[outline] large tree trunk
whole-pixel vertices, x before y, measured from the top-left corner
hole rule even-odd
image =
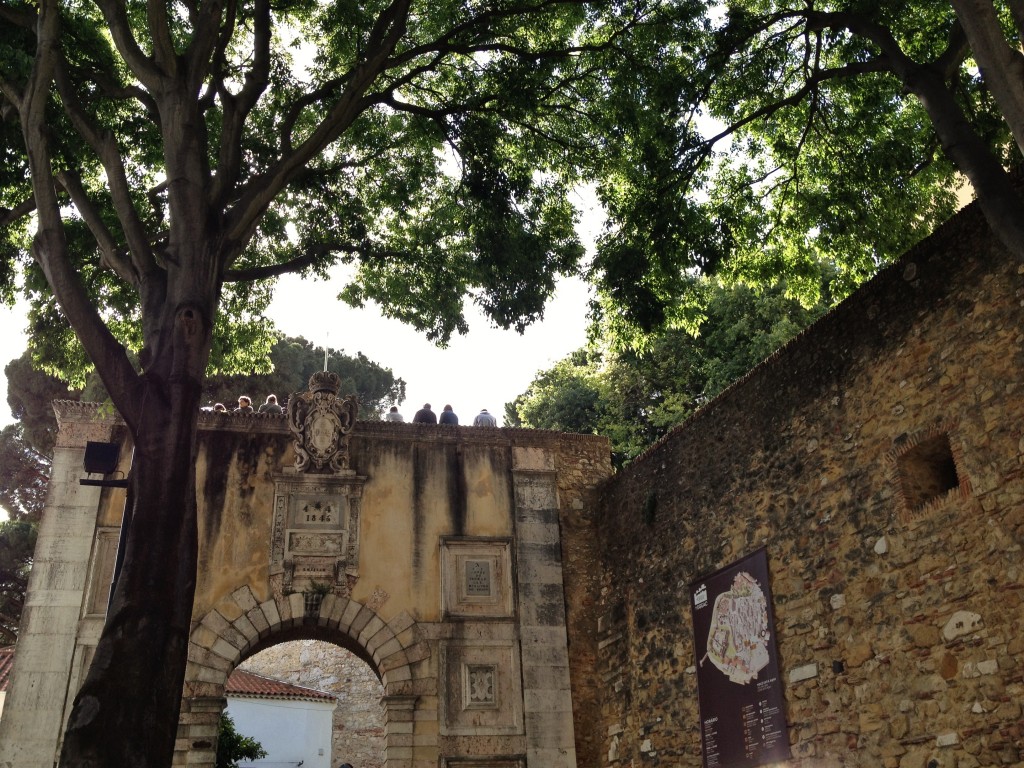
[[[969,41],[973,55],[981,70],[982,74],[1010,129],[1020,151],[1024,154],[1024,57],[1019,48],[1020,40],[1011,42],[1004,33],[999,12],[991,0],[953,0],[952,5]],[[1022,23],[1018,15],[1021,7],[1018,3],[1014,16],[1017,24]],[[1024,29],[1017,28],[1018,34],[1024,33]]]
[[[908,66],[902,63],[895,69],[906,88],[921,101],[941,142],[943,151],[972,184],[983,214],[994,233],[1014,256],[1024,261],[1024,202],[1012,178],[968,120],[939,72],[924,66]]]
[[[147,371],[145,398],[135,431],[135,453],[130,477],[129,500],[123,524],[129,527],[122,568],[116,582],[108,615],[87,678],[75,699],[62,750],[61,766],[88,768],[168,767],[172,758],[181,699],[196,578],[197,534],[194,455],[200,392],[199,374],[209,351],[210,323],[196,321],[200,313],[191,308],[178,311],[165,353],[169,361],[160,374]]]

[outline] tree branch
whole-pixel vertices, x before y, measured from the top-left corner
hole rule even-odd
[[[198,92],[208,73],[208,66],[217,61],[216,52],[223,52],[224,48],[220,41],[226,36],[222,32],[222,26],[226,31],[228,40],[235,29],[237,6],[236,0],[226,0],[226,16],[222,25],[220,16],[225,15],[225,0],[211,0],[202,4],[201,8],[190,7],[190,15],[195,33],[185,54],[188,68],[189,91],[193,93]]]
[[[0,208],[0,226],[8,226],[20,219],[32,213],[36,208],[34,196],[30,197],[18,204],[13,208]]]
[[[969,41],[972,53],[980,68],[984,79],[1013,135],[1019,150],[1024,153],[1024,54],[1009,45],[1004,35],[998,14],[991,0],[952,0],[953,7]]]
[[[160,89],[161,72],[143,52],[132,34],[123,0],[95,0],[103,15],[118,51],[133,73],[151,93]]]
[[[23,7],[13,8],[6,3],[0,3],[0,18],[10,24],[28,30],[34,30],[37,20],[37,16],[35,12],[31,10],[27,6]]]
[[[171,36],[167,10],[167,3],[162,0],[147,0],[146,4],[148,24],[154,47],[153,56],[156,62],[167,76],[175,77],[178,67],[177,54]]]
[[[364,259],[373,258],[387,258],[396,256],[398,252],[388,251],[376,251],[364,246],[359,246],[349,243],[319,243],[310,246],[305,254],[283,263],[254,267],[226,270],[224,275],[225,282],[244,282],[271,278],[286,274],[299,272],[323,260],[325,256],[337,252],[341,252],[357,255]]]
[[[138,277],[129,264],[118,254],[117,243],[90,200],[77,174],[69,171],[62,171],[57,174],[57,178],[66,191],[94,237],[100,250],[101,262],[129,284],[138,289]]]
[[[123,159],[113,134],[96,126],[87,111],[82,107],[67,71],[67,64],[62,53],[54,64],[55,79],[64,109],[78,133],[83,137],[100,159],[107,176],[107,181],[114,207],[129,247],[135,271],[139,274],[127,277],[132,271],[127,264],[110,264],[112,269],[134,286],[138,286],[138,276],[155,268],[155,261],[148,240],[148,235],[132,199],[130,187]]]
[[[216,207],[223,207],[227,193],[237,183],[242,155],[241,142],[247,118],[269,84],[271,28],[271,8],[269,0],[255,0],[254,23],[253,66],[246,74],[244,86],[237,95],[232,95],[221,82],[220,95],[224,110],[224,124],[222,129],[216,175],[210,197]]]
[[[38,43],[21,113],[23,130],[37,209],[38,227],[32,246],[33,256],[39,264],[62,310],[75,329],[84,347],[97,368],[120,412],[132,429],[140,423],[137,408],[140,382],[123,348],[112,335],[88,296],[68,257],[67,243],[54,183],[49,149],[46,110],[55,67],[61,55],[59,41],[60,0],[41,0],[39,6]]]
[[[858,15],[842,14],[809,14],[817,17],[817,23],[845,29],[868,38],[878,46],[892,65],[892,70],[908,92],[914,94],[922,103],[940,140],[945,154],[971,181],[986,219],[995,234],[1012,253],[1024,261],[1024,205],[1011,179],[997,158],[971,125],[947,84],[944,71],[934,65],[918,64],[903,52],[890,30]],[[952,0],[959,12],[958,4],[971,5],[972,0]],[[970,27],[965,23],[965,31],[971,40]]]
[[[391,4],[379,15],[369,36],[370,43],[363,61],[351,70],[346,87],[327,115],[304,141],[289,154],[282,156],[269,171],[247,182],[237,205],[229,213],[227,235],[231,242],[237,244],[235,253],[225,253],[225,265],[230,262],[251,238],[262,214],[281,190],[309,161],[337,138],[371,102],[364,99],[366,91],[387,67],[393,51],[404,34],[411,0],[392,0]]]
[[[797,104],[816,89],[822,83],[830,80],[870,73],[891,72],[888,61],[884,58],[880,57],[864,62],[859,62],[836,68],[820,71],[807,78],[803,86],[788,96],[758,109],[730,125],[726,129],[702,142],[709,150],[719,141],[735,133],[745,126],[761,118],[769,116],[782,109]]]

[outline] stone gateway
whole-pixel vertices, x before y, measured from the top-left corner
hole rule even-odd
[[[993,240],[978,212],[970,207],[613,477],[604,439],[527,430],[352,422],[330,388],[309,394],[288,416],[202,414],[198,445],[200,565],[175,765],[211,767],[226,678],[243,659],[287,639],[322,639],[357,653],[383,682],[387,768],[696,768],[703,764],[691,600],[709,600],[698,580],[763,548],[767,561],[765,636],[776,644],[791,767],[965,768],[1024,765],[1024,268]],[[59,403],[60,433],[11,683],[0,725],[0,768],[51,768],[58,752],[66,708],[90,660],[103,617],[117,549],[123,490],[78,485],[86,441],[124,443],[122,426],[91,405]],[[763,674],[755,657],[742,674]]]

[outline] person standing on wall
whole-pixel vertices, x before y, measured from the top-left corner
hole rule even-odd
[[[413,423],[437,424],[437,416],[431,409],[431,405],[427,402],[421,409],[417,411],[413,418]]]
[[[497,425],[496,419],[485,407],[474,419],[473,426],[480,427],[496,427]]]
[[[258,410],[259,413],[282,414],[283,410],[281,406],[278,402],[275,394],[271,394],[267,396],[265,403],[260,406]]]

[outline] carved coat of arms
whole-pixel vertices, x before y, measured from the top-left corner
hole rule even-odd
[[[339,396],[341,381],[337,374],[327,371],[319,371],[309,379],[309,391],[295,394],[288,401],[288,424],[293,435],[296,458],[295,466],[298,471],[325,472],[337,472],[348,468],[348,436],[354,425],[358,414],[358,404],[355,395]]]

